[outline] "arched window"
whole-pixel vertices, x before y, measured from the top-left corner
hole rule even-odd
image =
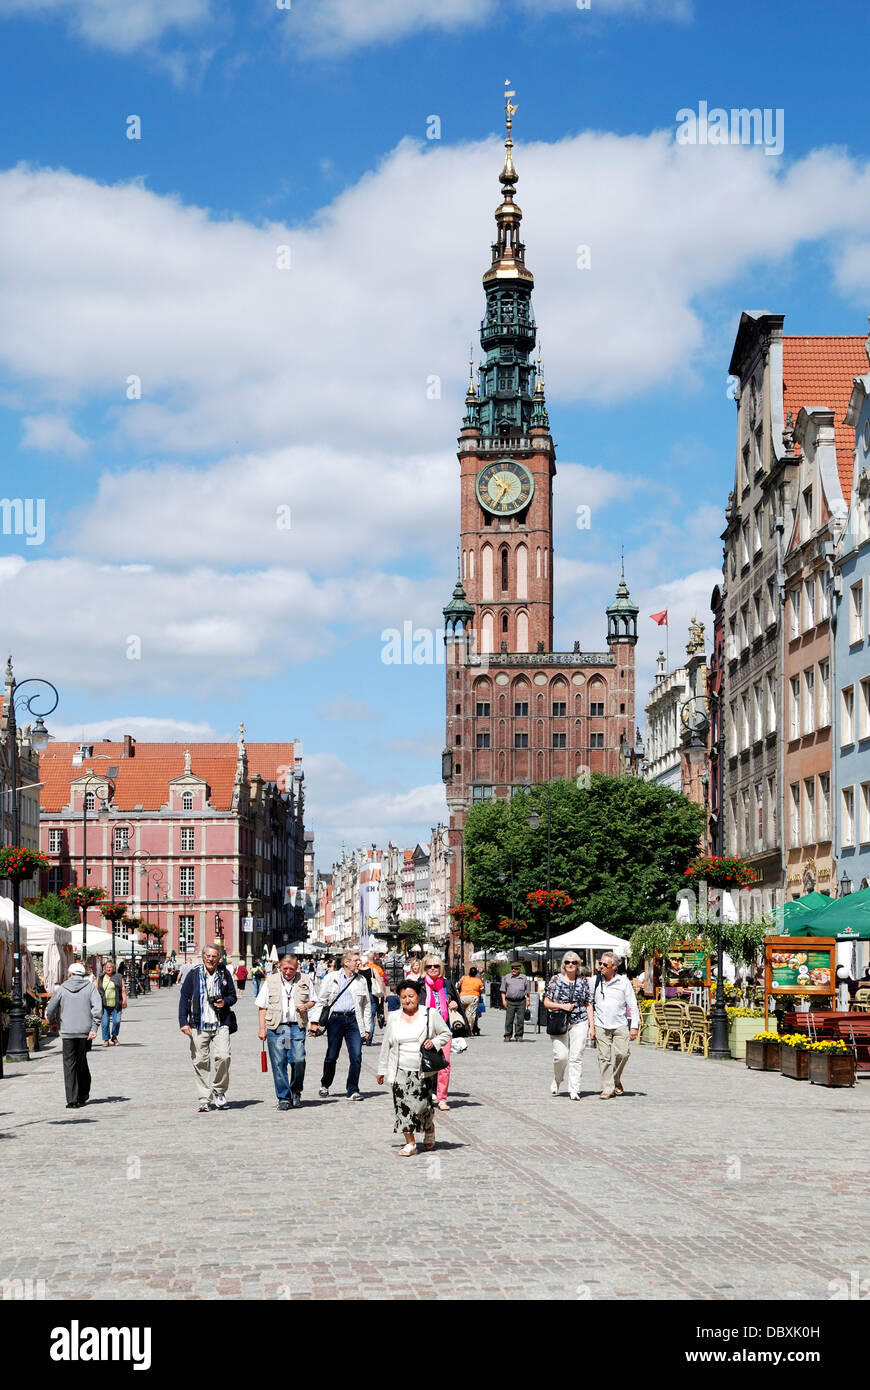
[[[182,807],[183,811],[193,811],[193,794],[189,791],[183,792]]]
[[[504,593],[508,590],[508,550],[504,546],[501,551],[501,588]]]
[[[493,585],[493,551],[491,546],[487,544],[482,549],[482,592],[481,596],[483,601],[490,601],[494,598]]]
[[[508,615],[506,612],[502,614],[501,625],[501,630],[503,634],[507,634],[508,630]]]
[[[528,615],[521,611],[517,616],[517,643],[516,648],[518,652],[528,652]]]
[[[515,552],[516,564],[516,597],[521,600],[528,599],[528,582],[527,578],[528,566],[528,552],[526,546],[520,544]]]
[[[483,618],[481,649],[482,653],[491,653],[493,650],[493,619],[491,613],[486,613]]]

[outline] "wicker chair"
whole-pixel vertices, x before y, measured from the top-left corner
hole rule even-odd
[[[687,1034],[687,1018],[686,1007],[681,1003],[665,1003],[663,1009],[664,1018],[662,1047],[667,1048],[675,1037],[681,1051],[685,1051]]]
[[[665,1031],[665,1021],[664,1010],[665,1006],[663,1001],[657,1000],[653,1004],[653,1016],[657,1031],[654,1046],[663,1046],[663,1039]]]
[[[688,1023],[687,1050],[690,1054],[694,1051],[696,1044],[702,1048],[704,1057],[709,1056],[709,1051],[711,1032],[711,1020],[704,1009],[689,1005],[688,1010]]]

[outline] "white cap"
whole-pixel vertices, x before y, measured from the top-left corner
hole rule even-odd
[[[77,975],[84,976],[86,972],[84,965],[80,963],[74,963],[69,967],[68,974],[71,975]]]

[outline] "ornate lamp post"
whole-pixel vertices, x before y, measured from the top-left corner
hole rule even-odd
[[[52,713],[58,705],[59,695],[55,686],[43,678],[30,678],[18,683],[12,677],[7,724],[7,757],[11,774],[11,786],[13,826],[12,834],[15,845],[19,845],[21,834],[20,793],[28,788],[19,786],[19,757],[16,706],[36,715],[36,722],[30,730],[30,745],[38,754],[46,747],[49,736],[44,723],[44,716]],[[22,989],[20,943],[20,877],[12,876],[13,902],[13,988],[7,1056],[12,1060],[28,1061],[29,1055],[26,1043],[25,1020],[26,1016]],[[22,690],[31,684],[38,687],[32,694],[24,695]],[[7,683],[12,674],[11,655],[7,667]],[[35,704],[46,702],[46,708],[36,709]]]
[[[105,776],[91,771],[85,779],[83,792],[82,813],[82,887],[87,888],[88,869],[87,864],[87,802],[89,794],[103,805],[103,810],[107,813],[115,790],[112,778],[118,774],[118,768],[114,766],[107,769]],[[88,905],[85,901],[82,905],[82,962],[87,965],[87,919]],[[91,781],[104,783],[104,795],[98,790],[88,793]],[[107,758],[111,755],[96,755]]]

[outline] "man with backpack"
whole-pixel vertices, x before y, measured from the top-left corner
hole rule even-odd
[[[640,1019],[635,993],[626,975],[617,974],[617,963],[612,953],[607,952],[598,961],[598,970],[592,992],[594,1027],[602,1088],[599,1097],[603,1099],[624,1094],[621,1078],[629,1056],[629,1044],[637,1038]]]

